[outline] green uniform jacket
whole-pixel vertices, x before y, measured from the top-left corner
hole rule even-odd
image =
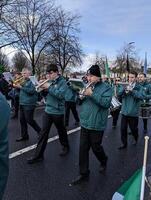
[[[102,82],[98,82],[94,87],[93,94],[84,98],[81,105],[80,120],[81,126],[87,129],[91,130],[102,131],[106,128],[108,117],[108,108],[109,108],[111,104],[112,94],[112,90],[109,84],[104,83]]]
[[[21,87],[20,92],[19,99],[20,105],[27,106],[35,106],[38,99],[38,95],[35,89],[35,87],[31,81],[29,80],[27,80],[24,84],[22,88]]]
[[[147,81],[144,82],[139,84],[143,87],[143,90],[144,100],[148,100],[151,99],[151,84],[146,82]],[[147,102],[148,102],[149,101],[147,101]]]
[[[77,98],[77,91],[72,88],[72,86],[68,86],[68,88],[66,92],[65,99],[65,101],[74,102],[76,102]]]
[[[4,191],[7,181],[9,169],[9,163],[8,154],[9,156],[8,147],[8,130],[7,130],[9,118],[10,116],[10,108],[4,96],[0,93],[0,200],[1,200],[3,195]]]
[[[126,95],[125,90],[123,86],[121,88],[118,92],[118,95],[121,96],[122,96],[122,104],[121,113],[126,116],[134,117],[138,117],[139,113],[139,109],[141,104],[141,102],[143,99],[143,89],[137,82],[133,90],[127,94]]]
[[[49,114],[53,114],[60,115],[64,114],[65,110],[65,100],[66,92],[68,88],[68,87],[65,80],[62,76],[60,76],[54,81],[52,81],[52,86],[51,84],[48,90],[48,94],[46,98],[46,105],[45,112]]]

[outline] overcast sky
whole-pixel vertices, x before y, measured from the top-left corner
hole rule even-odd
[[[122,47],[124,43],[135,42],[136,47],[139,51],[139,54],[142,59],[144,58],[145,50],[148,54],[148,61],[151,54],[151,0],[98,0],[56,0],[56,2],[59,6],[59,4],[68,11],[79,13],[82,17],[80,21],[80,25],[81,31],[80,37],[83,48],[86,53],[91,55],[98,51],[101,53],[107,54],[110,59],[111,59],[116,55],[117,51]]]
[[[151,0],[88,0],[56,0],[56,4],[62,6],[66,11],[70,11],[74,13],[81,15],[80,24],[81,33],[80,34],[80,39],[84,52],[89,56],[86,58],[82,67],[86,69],[92,59],[93,55],[98,51],[102,54],[107,55],[109,60],[113,60],[117,53],[117,51],[125,44],[123,43],[135,42],[136,49],[139,51],[139,55],[143,60],[145,52],[149,53],[148,54],[148,61],[151,61],[150,57],[151,55]],[[9,52],[7,48],[7,53],[11,56],[13,55]],[[9,51],[13,51],[10,47]]]

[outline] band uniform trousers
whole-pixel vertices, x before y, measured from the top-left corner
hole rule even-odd
[[[21,135],[23,138],[27,138],[29,137],[28,134],[28,125],[27,127],[28,123],[38,134],[39,136],[39,134],[41,130],[41,129],[37,123],[33,118],[34,118],[34,112],[35,108],[33,108],[30,110],[25,109],[24,106],[20,105],[20,117],[21,131]]]
[[[49,114],[45,112],[43,116],[43,125],[40,138],[39,139],[35,152],[35,156],[36,158],[41,157],[43,157],[44,152],[46,148],[49,132],[53,122],[58,132],[59,138],[59,140],[62,146],[65,147],[69,148],[67,133],[66,129],[64,125],[64,115],[61,115]]]
[[[102,140],[104,132],[105,131],[99,131],[84,129],[86,128],[81,127],[80,143],[79,160],[80,173],[81,175],[85,175],[89,174],[89,151],[91,146],[92,150],[96,157],[102,165],[103,165],[107,158],[106,154],[105,153],[102,144]]]
[[[121,108],[117,108],[117,109],[110,112],[111,116],[112,114],[113,120],[112,125],[115,126],[117,125],[117,123],[119,115]]]
[[[143,120],[144,130],[147,131],[147,119],[144,118]]]
[[[127,134],[128,124],[131,131],[131,133],[136,141],[137,141],[138,137],[138,117],[133,117],[122,115],[121,120],[121,140],[124,146],[125,144],[127,147]]]
[[[78,113],[76,109],[76,102],[66,101],[65,104],[65,125],[68,126],[69,125],[69,121],[70,111],[71,110],[75,119],[76,123],[77,122],[81,121],[79,119]]]

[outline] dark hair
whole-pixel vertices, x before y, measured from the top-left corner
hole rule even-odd
[[[146,74],[142,72],[137,75],[144,75],[142,76],[146,77]]]
[[[132,70],[128,73],[131,74],[135,75],[136,78],[138,74],[136,71]]]
[[[46,72],[50,73],[49,72],[51,71],[56,72],[58,72],[58,68],[56,64],[51,64],[47,66]]]

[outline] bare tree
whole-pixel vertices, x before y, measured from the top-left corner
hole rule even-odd
[[[49,48],[47,52],[48,53],[50,54],[52,59],[51,60],[60,66],[61,72],[63,74],[66,67],[76,67],[76,65],[78,65],[82,64],[82,56],[84,55],[80,44],[78,35],[80,31],[79,26],[79,21],[80,17],[77,15],[72,15],[72,14],[68,12],[68,13],[59,8],[56,13],[56,17],[55,22],[53,26],[52,32],[52,36]],[[52,38],[54,38],[56,39],[52,40]]]
[[[124,44],[124,46],[118,51],[115,62],[114,63],[114,67],[113,71],[115,72],[115,71],[120,74],[125,73],[127,69],[126,70],[127,63],[127,59],[129,59],[129,65],[130,69],[135,69],[140,70],[141,68],[141,63],[139,58],[137,54],[137,51],[134,44],[128,43],[130,44]]]
[[[9,66],[9,64],[8,59],[6,55],[0,51],[0,72],[3,72],[8,70]]]
[[[25,67],[29,67],[29,65],[30,65],[28,60],[26,56],[21,52],[17,52],[13,57],[12,59],[13,67],[18,71],[23,71],[21,70]]]
[[[2,16],[2,22],[5,26],[5,27],[8,31],[9,39],[14,42],[13,46],[21,50],[23,50],[28,54],[29,60],[30,60],[33,72],[35,75],[35,68],[41,54],[48,44],[48,38],[50,37],[51,33],[51,29],[53,22],[53,17],[55,10],[54,6],[53,1],[43,0],[45,1],[37,0],[16,0],[17,6],[12,5],[7,8],[10,11],[6,13],[6,14]]]

